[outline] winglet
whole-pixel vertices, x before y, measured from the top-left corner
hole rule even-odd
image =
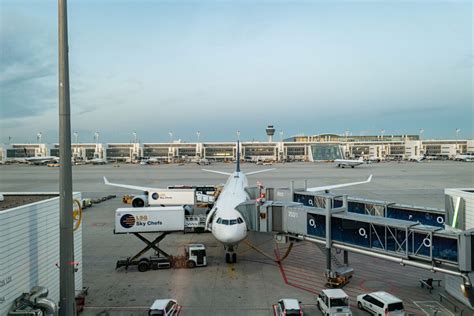
[[[110,183],[104,175],[103,180],[104,178],[104,184],[109,185]]]

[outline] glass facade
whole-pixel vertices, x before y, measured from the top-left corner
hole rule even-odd
[[[311,145],[312,152],[312,156],[314,161],[326,161],[330,160],[341,159],[343,158],[342,153],[341,147],[339,145],[323,144],[313,144],[315,145]]]

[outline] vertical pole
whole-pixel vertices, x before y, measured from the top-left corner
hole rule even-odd
[[[345,194],[343,196],[343,203],[342,207],[344,208],[344,212],[348,212],[348,196],[349,195]]]
[[[290,194],[291,202],[295,201],[294,186],[294,180],[291,180],[290,183]]]
[[[304,189],[306,192],[307,188],[307,179],[305,179],[304,182]]]
[[[75,296],[74,273],[73,228],[72,209],[73,205],[72,194],[71,140],[70,109],[68,58],[67,0],[58,0],[58,23],[59,73],[59,149],[61,162],[60,165],[60,179],[59,183],[60,201],[60,316],[70,316],[75,315]]]
[[[326,233],[326,264],[327,274],[329,277],[329,275],[331,271],[331,246],[332,242],[331,237],[331,199],[328,197],[326,197],[326,209],[325,207],[326,213],[326,219],[325,223]]]
[[[344,250],[343,252],[344,262],[343,262],[345,266],[348,266],[349,263],[348,262],[349,254],[347,250]]]

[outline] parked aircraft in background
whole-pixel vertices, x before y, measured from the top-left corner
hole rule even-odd
[[[454,160],[461,161],[470,162],[474,162],[474,154],[457,154],[454,159]]]
[[[420,162],[426,158],[425,155],[413,155],[408,158],[409,161],[417,162]]]
[[[26,163],[36,165],[44,165],[50,163],[58,163],[59,161],[59,157],[53,156],[45,156],[41,157],[34,157],[18,158],[14,160],[21,163]]]
[[[364,163],[363,157],[359,157],[361,158],[355,160],[349,159],[338,159],[334,160],[334,161],[337,166],[337,167],[341,167],[344,168],[345,166],[349,166],[352,168],[353,168]]]
[[[98,158],[92,158],[94,159],[86,160],[85,163],[88,164],[99,165],[103,165],[107,164],[107,160],[106,159]]]

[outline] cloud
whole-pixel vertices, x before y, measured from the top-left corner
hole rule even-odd
[[[48,27],[33,17],[22,15],[15,11],[4,8],[6,12],[2,13],[2,20],[0,30],[0,45],[1,49],[0,68],[0,100],[2,104],[1,116],[3,120],[14,118],[36,116],[57,105],[55,98],[57,94],[55,87],[57,81],[55,74],[56,65],[54,59],[52,38]]]

